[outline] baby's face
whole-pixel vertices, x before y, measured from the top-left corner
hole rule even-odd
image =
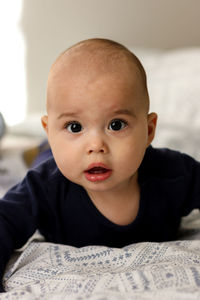
[[[74,75],[64,71],[51,89],[51,100],[48,111],[48,116],[43,116],[42,121],[43,125],[47,133],[49,141],[56,163],[62,174],[70,180],[82,186],[89,192],[116,191],[120,188],[125,188],[135,179],[146,149],[153,139],[156,121],[156,114],[148,114],[143,104],[140,103],[141,92],[138,86],[137,78],[133,76],[130,80],[111,72],[103,75],[98,73],[94,76],[78,74]]]

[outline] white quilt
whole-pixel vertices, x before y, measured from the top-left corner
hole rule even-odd
[[[8,267],[4,277],[4,284],[8,292],[0,295],[1,300],[9,300],[13,299],[17,300],[56,299],[74,299],[78,300],[87,299],[95,300],[132,299],[174,300],[179,299],[183,300],[200,299],[200,241],[197,240],[189,241],[190,240],[161,243],[144,243],[134,244],[121,249],[96,246],[91,246],[79,248],[42,242],[32,242],[18,258],[15,262]]]

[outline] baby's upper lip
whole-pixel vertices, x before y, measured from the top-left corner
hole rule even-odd
[[[94,163],[90,164],[86,170],[84,171],[87,172],[92,169],[96,168],[100,168],[108,170],[110,170],[110,168],[104,164],[100,162],[98,163]]]

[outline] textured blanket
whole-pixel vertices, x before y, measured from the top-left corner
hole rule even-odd
[[[79,300],[86,299],[97,300],[118,299],[122,300],[137,299],[169,300],[182,299],[180,300],[200,299],[200,241],[194,240],[192,241],[179,241],[163,243],[144,243],[134,244],[121,249],[96,246],[91,246],[79,248],[42,242],[32,242],[23,252],[16,255],[10,263],[4,277],[4,283],[7,293],[0,294],[0,299],[30,300],[35,299],[74,299]]]

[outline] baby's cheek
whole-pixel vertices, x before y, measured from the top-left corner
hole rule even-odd
[[[69,180],[75,182],[77,181],[77,177],[78,177],[76,173],[76,169],[73,168],[71,164],[67,163],[63,164],[65,163],[61,163],[59,168],[62,174]]]
[[[116,150],[115,162],[117,163],[119,168],[130,170],[137,168],[138,168],[143,158],[144,154],[144,148],[134,144],[128,145],[119,146]]]
[[[66,152],[62,148],[57,151],[54,151],[53,154],[57,165],[62,174],[65,176],[71,172],[69,171],[73,172],[73,162],[70,156],[68,156]]]
[[[126,141],[123,141],[117,145],[116,146],[113,150],[113,153],[112,154],[117,157],[117,159],[123,160],[125,158],[126,160],[127,156],[129,157],[133,156],[133,155],[135,151],[134,152],[134,147],[133,143],[130,143]]]

